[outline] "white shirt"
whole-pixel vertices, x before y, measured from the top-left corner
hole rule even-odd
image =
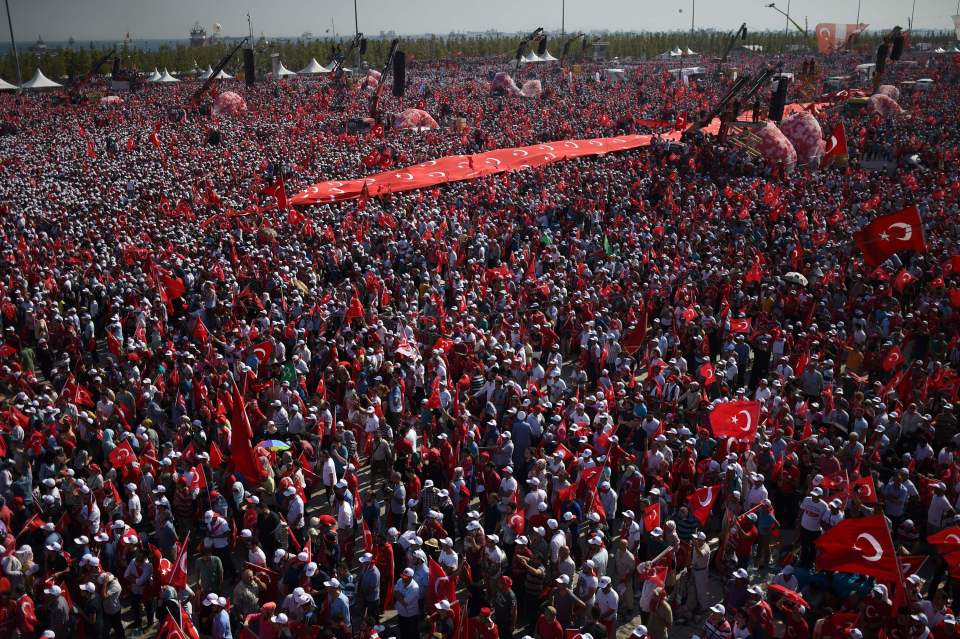
[[[287,521],[290,527],[296,529],[302,528],[305,524],[304,517],[304,505],[303,500],[297,495],[293,495],[288,506]]]
[[[135,525],[140,523],[142,519],[141,505],[139,496],[134,492],[127,502],[127,512],[130,519],[131,523]]]
[[[816,532],[821,532],[821,523],[823,515],[828,511],[828,506],[823,500],[815,501],[810,495],[802,500],[801,507],[802,512],[801,523],[801,527],[807,531]]]
[[[265,553],[258,545],[248,550],[247,561],[250,563],[262,567],[267,567],[267,561]]]
[[[928,530],[937,531],[943,527],[943,519],[945,514],[951,510],[951,506],[949,501],[945,495],[934,495],[931,499],[930,505],[928,509],[927,518]]]
[[[225,548],[230,543],[229,534],[229,524],[222,516],[215,516],[208,526],[209,536],[212,538],[213,548]]]
[[[561,546],[566,546],[566,538],[564,533],[558,530],[554,534],[550,541],[550,551],[551,561],[555,564],[559,559],[559,551]]]
[[[595,597],[595,604],[600,608],[601,614],[612,613],[611,617],[615,617],[619,603],[619,596],[614,588],[610,588],[608,593],[601,589],[597,591]]]
[[[354,525],[354,513],[353,508],[347,500],[341,500],[337,514],[337,529],[352,529]]]
[[[413,579],[406,583],[402,578],[395,583],[394,594],[395,608],[399,616],[408,617],[413,617],[419,614],[419,584]]]

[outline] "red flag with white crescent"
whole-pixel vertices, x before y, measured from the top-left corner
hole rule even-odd
[[[710,424],[715,436],[720,437],[730,437],[747,441],[752,441],[758,429],[760,417],[760,402],[751,400],[737,400],[739,401],[724,402],[716,405],[709,415]]]
[[[875,577],[881,580],[899,583],[901,578],[899,565],[887,522],[883,515],[874,515],[869,517],[845,519],[818,538],[815,543],[819,550],[816,560],[816,569],[858,574]]]
[[[687,498],[691,513],[700,522],[702,526],[705,526],[720,491],[720,485],[708,486],[699,488]]]

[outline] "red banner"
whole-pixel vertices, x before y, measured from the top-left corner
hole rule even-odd
[[[336,180],[317,183],[289,199],[289,204],[302,206],[355,199],[413,190],[451,182],[463,181],[514,170],[539,167],[559,161],[581,157],[599,155],[649,146],[655,137],[651,135],[625,135],[617,137],[559,141],[522,147],[501,149],[470,155],[447,156],[397,170],[371,175],[364,178],[342,181]],[[678,142],[683,132],[672,131],[660,135],[660,139]],[[790,104],[785,107],[785,116],[806,109],[804,104]],[[719,120],[715,119],[710,125],[700,130],[707,134],[718,134]]]

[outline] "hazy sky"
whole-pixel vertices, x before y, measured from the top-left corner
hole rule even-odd
[[[64,40],[71,36],[79,40],[121,39],[128,31],[133,39],[184,38],[196,20],[209,30],[219,22],[225,35],[239,35],[247,33],[246,12],[252,13],[255,34],[274,36],[295,36],[307,31],[321,37],[333,23],[338,34],[353,33],[353,1],[346,0],[9,0],[17,41],[28,42],[41,35],[45,40]],[[485,30],[490,28],[513,32],[542,26],[550,30],[561,28],[561,0],[358,0],[360,30],[372,34],[391,29],[401,33],[446,33],[452,30]],[[692,0],[566,0],[566,31],[600,29],[623,30],[669,30],[690,28]],[[696,3],[696,27],[736,28],[744,20],[751,29],[784,28],[784,18],[765,6],[770,0],[701,0]],[[856,22],[858,0],[791,0],[791,15],[802,25],[807,17],[811,28],[818,22]],[[908,22],[912,0],[862,0],[860,20],[880,29]],[[957,9],[957,0],[916,0],[915,27],[946,29],[952,28],[950,17]],[[0,20],[0,41],[9,40],[6,25]],[[786,11],[788,0],[778,0],[777,6]]]

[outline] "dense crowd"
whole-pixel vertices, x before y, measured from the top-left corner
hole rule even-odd
[[[197,83],[146,87],[113,103],[61,101],[49,94],[0,96],[7,135],[0,137],[0,329],[0,453],[0,637],[324,637],[478,639],[701,635],[705,639],[832,637],[955,637],[960,533],[950,538],[960,494],[960,400],[959,88],[952,58],[895,65],[885,83],[932,77],[934,91],[902,91],[900,115],[884,116],[824,95],[823,78],[852,72],[857,56],[818,58],[816,74],[792,85],[790,102],[814,103],[824,132],[845,125],[850,163],[781,170],[744,148],[705,136],[426,189],[291,211],[277,207],[278,183],[289,195],[317,180],[351,178],[440,157],[563,139],[657,132],[650,122],[700,118],[731,84],[728,72],[682,82],[663,62],[630,67],[621,82],[589,67],[573,78],[539,71],[545,92],[538,98],[490,94],[495,64],[413,65],[404,102],[434,114],[440,130],[345,132],[343,122],[366,114],[369,92],[325,80],[213,87],[242,93],[248,110],[236,116],[210,115],[211,95],[191,105]],[[842,521],[884,514],[899,555],[919,562],[892,583],[862,574],[819,570],[817,541]],[[911,205],[921,212],[926,252],[900,253],[877,266],[866,263],[852,236],[873,218]],[[747,441],[715,435],[710,413],[730,400],[759,402],[760,426]],[[860,162],[881,149],[894,169],[873,171]],[[736,62],[741,74],[775,61],[760,56]]]

